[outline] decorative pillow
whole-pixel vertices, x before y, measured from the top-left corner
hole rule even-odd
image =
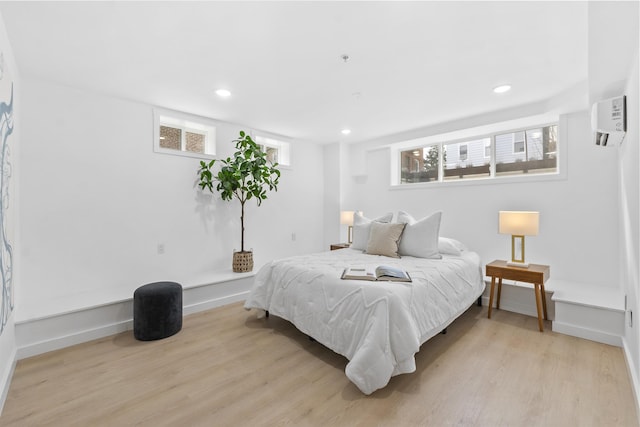
[[[464,244],[457,240],[450,238],[443,237],[439,237],[438,245],[438,249],[441,254],[460,256],[464,250],[468,250]]]
[[[387,223],[373,222],[370,226],[369,240],[366,249],[365,253],[373,255],[381,255],[389,257],[399,258],[398,249],[402,234],[406,224],[400,223]]]
[[[406,212],[399,211],[397,223],[407,223],[399,247],[399,254],[409,256],[424,258],[438,259],[442,258],[438,248],[439,234],[439,230],[441,219],[441,212],[437,212],[427,217],[421,219],[417,221]]]
[[[390,223],[394,213],[388,213],[373,220],[365,217],[358,212],[354,212],[354,217],[352,235],[352,243],[350,247],[353,249],[362,250],[366,250],[369,238],[370,227],[372,222]]]

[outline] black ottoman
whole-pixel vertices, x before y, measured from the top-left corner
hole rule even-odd
[[[174,282],[157,282],[141,286],[134,291],[134,304],[133,323],[134,335],[136,339],[144,341],[156,340],[168,337],[180,331],[182,327],[182,286]]]

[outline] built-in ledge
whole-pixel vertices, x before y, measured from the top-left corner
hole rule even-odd
[[[133,319],[133,293],[136,289],[124,288],[113,289],[66,295],[62,298],[48,298],[41,301],[31,299],[31,304],[16,312],[15,323],[18,360],[24,358],[126,331],[132,329]],[[183,287],[183,314],[187,315],[246,299],[252,284],[255,272],[245,273],[234,273],[230,269],[213,273],[189,283],[180,283]]]
[[[590,285],[566,281],[555,280],[553,285],[555,290],[552,299],[555,305],[556,315],[552,325],[553,331],[608,344],[621,347],[624,333],[625,310],[624,303],[624,295],[622,290],[607,287]]]
[[[614,288],[568,281],[550,278],[545,285],[548,313],[548,317],[552,322],[552,331],[616,346],[622,346],[622,338],[624,334],[624,323],[625,319],[624,296],[621,290]],[[500,309],[537,317],[537,312],[532,284],[504,280],[501,297]],[[486,288],[483,298],[483,305],[488,306],[491,278],[485,277]]]

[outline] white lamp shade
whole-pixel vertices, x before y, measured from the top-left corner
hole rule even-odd
[[[354,217],[354,211],[341,211],[340,216],[340,224],[352,226],[353,225]]]
[[[523,236],[534,236],[538,234],[539,226],[539,212],[519,211],[499,211],[499,234],[505,234]]]

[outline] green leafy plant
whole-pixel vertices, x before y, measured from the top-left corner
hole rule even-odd
[[[277,190],[280,176],[280,172],[277,167],[278,163],[271,164],[266,158],[266,154],[258,144],[254,142],[250,136],[243,131],[239,132],[240,137],[234,141],[236,150],[233,156],[218,160],[214,159],[209,162],[201,161],[199,170],[197,172],[199,176],[199,186],[202,190],[207,189],[213,193],[214,189],[220,193],[222,199],[228,201],[238,199],[241,205],[241,252],[245,252],[244,247],[244,228],[245,203],[252,198],[256,199],[258,206],[267,198],[267,190]],[[211,170],[217,162],[221,164],[220,170],[216,173]]]
[[[437,171],[439,162],[439,150],[438,146],[432,146],[429,150],[425,159],[424,160],[424,166],[425,170],[430,171],[434,170]],[[443,162],[446,163],[446,149],[443,153]]]

